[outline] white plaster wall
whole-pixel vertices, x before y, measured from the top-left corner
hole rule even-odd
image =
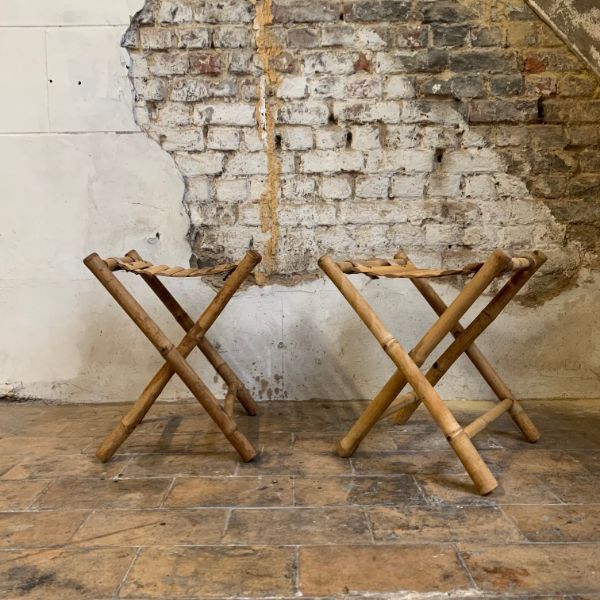
[[[169,156],[140,132],[133,120],[125,54],[119,47],[119,37],[142,0],[0,0],[0,74],[3,85],[0,110],[0,395],[95,402],[133,399],[162,362],[146,341],[80,262],[92,250],[104,255],[122,253],[133,247],[148,258],[185,266],[191,252],[185,238],[189,220],[182,210],[183,183]],[[351,398],[372,396],[392,370],[392,365],[331,284],[322,280],[293,287],[255,288],[237,295],[215,326],[212,337],[261,399]],[[600,372],[598,279],[589,278],[577,288],[533,310],[513,305],[492,327],[481,343],[520,397],[597,396]],[[359,284],[401,341],[410,347],[434,318],[407,282],[374,281]],[[489,392],[463,358],[440,389],[446,397],[489,398]],[[197,314],[213,294],[201,281],[171,283],[191,313]],[[198,359],[194,359],[216,391],[222,391],[213,372]],[[146,300],[152,302],[141,283],[131,276],[126,281]],[[179,383],[169,386],[166,398],[189,395]],[[179,337],[179,330],[155,310],[169,335]],[[442,288],[443,296],[451,298],[455,290]]]

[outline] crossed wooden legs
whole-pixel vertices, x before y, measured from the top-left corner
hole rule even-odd
[[[244,461],[251,461],[256,455],[256,450],[239,430],[231,417],[232,409],[230,399],[227,412],[221,407],[211,392],[185,359],[197,345],[227,384],[230,393],[234,390],[237,398],[249,414],[256,414],[256,405],[246,389],[229,366],[206,339],[205,335],[240,286],[261,259],[256,251],[248,251],[211,302],[195,323],[155,275],[142,275],[145,281],[161,300],[186,332],[180,343],[175,346],[112,272],[104,261],[95,252],[83,261],[100,282],[152,343],[166,361],[149,383],[129,411],[122,419],[113,432],[108,435],[96,453],[101,461],[108,461],[140,422],[175,373],[179,376],[240,455]],[[133,251],[128,256],[139,260],[139,255]]]
[[[321,257],[319,264],[377,339],[398,369],[368,406],[338,446],[338,455],[346,457],[352,455],[362,440],[379,419],[389,414],[388,409],[407,383],[413,388],[414,393],[403,396],[394,409],[399,420],[406,421],[418,405],[419,399],[424,403],[459,458],[481,494],[490,493],[498,484],[471,441],[471,437],[483,429],[493,419],[508,410],[529,441],[536,441],[540,435],[512,394],[474,344],[475,339],[482,333],[544,262],[544,255],[537,252],[517,261],[518,267],[505,252],[496,249],[452,303],[447,307],[427,282],[417,279],[412,280],[440,317],[410,353],[406,352],[351,283],[339,266],[328,256]],[[463,352],[467,354],[501,400],[500,404],[465,428],[460,426],[433,387]],[[460,319],[495,278],[510,270],[516,271],[487,306],[465,330],[459,323]],[[418,369],[447,333],[453,333],[455,340],[425,375]]]

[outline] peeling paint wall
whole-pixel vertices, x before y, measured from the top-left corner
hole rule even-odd
[[[143,0],[106,0],[101,3],[37,0],[3,0],[0,12],[0,68],[5,86],[0,101],[0,255],[4,258],[0,282],[0,395],[92,402],[133,400],[162,360],[80,263],[93,249],[106,256],[136,248],[144,257],[172,264],[238,258],[249,245],[273,251],[259,283],[237,294],[209,335],[261,399],[352,398],[373,396],[392,370],[391,364],[330,283],[316,275],[316,256],[325,251],[356,255],[392,252],[402,244],[420,264],[457,263],[479,256],[495,245],[544,248],[552,258],[526,300],[535,308],[512,305],[479,344],[520,396],[597,396],[600,356],[598,345],[597,202],[593,192],[599,169],[594,161],[598,146],[597,83],[522,2],[378,2],[241,2],[234,0],[148,3],[128,29],[129,17],[142,7]],[[435,318],[406,281],[358,281],[368,300],[409,348]],[[467,363],[459,363],[439,388],[444,397],[489,398],[490,393]],[[202,282],[169,282],[187,310],[197,315],[214,292]],[[153,302],[142,282],[123,276],[174,340],[182,334]],[[223,391],[213,371],[197,356],[191,359],[219,396]],[[189,397],[184,387],[174,380],[165,398]],[[443,284],[439,292],[450,301],[456,290]],[[435,11],[403,18],[405,9]]]
[[[531,288],[527,302],[536,304],[575,284],[581,271],[597,265],[600,220],[596,199],[600,183],[598,124],[600,120],[600,85],[582,64],[522,0],[469,1],[361,1],[235,0],[214,4],[181,0],[148,0],[123,40],[131,56],[139,124],[173,156],[186,181],[193,260],[236,257],[244,247],[255,246],[265,254],[264,280],[293,284],[315,275],[317,258],[325,252],[355,257],[367,254],[393,254],[399,246],[420,254],[430,263],[454,264],[479,258],[497,246],[515,250],[537,247],[551,257]]]

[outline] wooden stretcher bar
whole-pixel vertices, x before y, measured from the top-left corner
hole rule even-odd
[[[439,277],[439,270],[418,270],[401,252],[396,255],[393,265],[389,260],[387,266],[406,274],[438,314],[438,319],[430,329],[410,352],[405,351],[346,276],[355,273],[363,273],[370,276],[385,272],[384,258],[367,261],[341,261],[336,263],[328,256],[321,257],[319,264],[381,345],[397,367],[396,371],[359,417],[350,430],[339,443],[338,454],[345,457],[350,456],[380,418],[393,413],[398,422],[406,422],[421,401],[423,402],[468,472],[480,493],[487,494],[498,484],[469,439],[475,435],[501,414],[509,412],[528,440],[536,441],[540,434],[495,371],[474,344],[477,338],[501,312],[543,263],[546,257],[540,252],[512,258],[502,250],[495,250],[484,263],[465,266],[459,273],[475,273],[451,304],[447,307],[423,277]],[[462,353],[466,353],[499,397],[500,403],[467,426],[462,429],[433,387]],[[460,319],[493,281],[504,274],[511,275],[506,283],[467,328],[460,326]],[[428,356],[449,332],[455,337],[454,341],[428,371],[425,375],[419,369]],[[393,402],[408,382],[414,391]]]

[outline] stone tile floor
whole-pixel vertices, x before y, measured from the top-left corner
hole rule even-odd
[[[522,440],[506,415],[475,440],[502,485],[489,497],[476,496],[459,463],[422,408],[408,425],[379,424],[352,459],[339,459],[331,449],[364,405],[358,402],[264,403],[257,418],[238,415],[240,427],[262,451],[259,459],[244,465],[195,403],[157,404],[111,462],[102,465],[94,457],[95,448],[125,410],[127,405],[48,405],[41,403],[0,403],[0,598],[76,599],[143,598],[295,598],[363,597],[376,598],[600,598],[600,401],[586,400],[524,402],[544,436],[535,446]],[[487,407],[487,403],[455,402],[451,406],[465,422]]]

